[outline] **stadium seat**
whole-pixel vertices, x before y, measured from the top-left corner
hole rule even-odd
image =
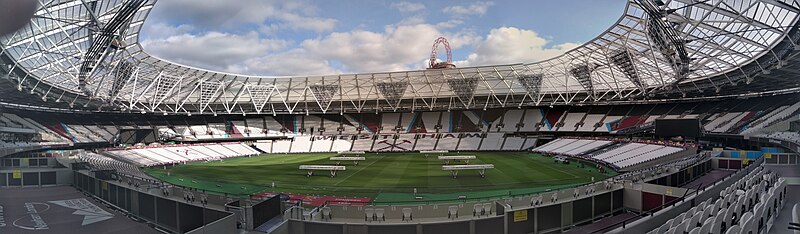
[[[726,207],[719,211],[715,217],[715,223],[713,228],[712,226],[712,230],[716,233],[720,233],[730,226],[730,220],[726,221],[726,218],[729,219],[728,212],[728,208]]]
[[[328,220],[332,219],[331,210],[331,208],[326,206],[321,208],[322,218],[324,220]]]
[[[800,203],[797,203],[793,206],[792,211],[792,222],[796,224],[800,224]],[[800,229],[794,229],[794,234],[800,234]],[[798,228],[800,228],[799,226]]]
[[[754,215],[753,228],[755,231],[759,230],[763,227],[764,223],[763,217],[764,211],[764,207],[763,203],[757,203],[754,207],[753,211]]]
[[[692,225],[691,219],[685,219],[680,223],[678,225],[676,231],[678,231],[680,233],[685,233],[687,229],[688,230],[692,230],[690,229],[694,227],[694,225]]]
[[[709,218],[705,220],[705,221],[702,225],[699,233],[703,234],[707,234],[710,233],[713,227],[715,220],[715,218]]]
[[[709,205],[703,210],[702,215],[702,219],[706,219],[712,216],[713,216],[714,212],[715,212],[714,205]]]
[[[690,220],[690,227],[699,227],[702,223],[701,224],[701,219],[703,216],[704,215],[700,212],[695,212],[691,219]]]
[[[747,212],[743,214],[739,223],[739,224],[741,228],[741,233],[748,234],[749,234],[750,229],[752,229],[753,221],[753,213],[751,212]]]
[[[402,211],[403,214],[402,219],[403,221],[407,221],[408,222],[413,220],[412,208],[403,208]]]
[[[474,204],[473,207],[473,216],[481,216],[483,213],[483,206],[480,204]]]
[[[664,233],[669,230],[672,226],[674,219],[671,219],[669,220],[663,224],[657,229],[656,228],[656,233]]]
[[[483,206],[483,211],[484,211],[486,215],[491,215],[492,211],[492,207],[495,205],[492,203],[484,203]]]
[[[448,218],[451,219],[457,219],[458,217],[458,206],[449,206],[448,209]]]
[[[376,208],[375,211],[375,216],[376,220],[380,221],[384,221],[386,220],[385,215],[385,209],[381,208]]]
[[[541,204],[542,202],[542,196],[540,195],[539,196],[533,197],[532,197],[530,202],[531,206],[535,207]]]
[[[375,213],[375,209],[373,208],[366,208],[364,209],[365,215],[365,221],[375,221],[377,218]]]
[[[741,233],[741,229],[738,225],[734,225],[728,229],[725,233],[726,234],[739,234]]]
[[[672,224],[673,227],[677,227],[680,223],[682,223],[686,214],[687,213],[682,213],[680,214],[674,218],[674,220]]]

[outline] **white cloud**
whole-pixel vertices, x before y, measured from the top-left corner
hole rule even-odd
[[[242,63],[248,68],[245,73],[250,74],[292,75],[323,75],[338,74],[343,72],[332,67],[327,60],[309,56],[309,54],[305,49],[299,48],[284,52],[258,58],[248,59]]]
[[[573,43],[553,44],[533,31],[510,27],[496,28],[483,37],[476,34],[472,28],[462,28],[470,15],[484,15],[493,2],[477,2],[469,5],[448,7],[443,11],[454,16],[448,20],[436,23],[427,23],[423,13],[425,5],[407,2],[392,3],[392,7],[404,12],[414,13],[397,23],[384,26],[383,30],[366,30],[358,28],[343,32],[331,32],[336,26],[336,20],[316,16],[317,10],[314,6],[305,6],[304,2],[263,0],[239,0],[235,3],[221,0],[196,1],[192,0],[160,1],[155,9],[164,9],[173,14],[166,16],[174,21],[159,19],[146,25],[141,42],[147,52],[170,61],[211,70],[253,75],[325,75],[342,73],[380,72],[423,69],[427,66],[431,45],[438,36],[445,36],[453,49],[469,53],[467,57],[454,62],[460,67],[540,61],[560,54],[579,45]],[[298,42],[268,38],[264,36],[285,29],[317,31],[319,36]],[[443,60],[444,52],[440,48],[438,57]],[[247,27],[240,27],[241,24],[253,24]]]
[[[359,72],[375,72],[417,69],[419,61],[428,57],[431,45],[438,36],[446,36],[450,39],[450,43],[453,48],[459,48],[473,42],[475,37],[471,34],[449,34],[439,31],[434,25],[426,24],[417,25],[403,25],[392,27],[387,27],[383,32],[355,31],[340,33],[332,33],[324,38],[304,41],[301,45],[313,57],[324,58],[328,60],[335,60],[341,63],[346,71]]]
[[[309,30],[317,32],[332,31],[336,24],[336,20],[316,16],[317,10],[313,4],[302,1],[256,0],[205,0],[201,1],[191,0],[171,0],[169,1],[159,1],[153,11],[151,19],[164,20],[172,22],[180,22],[214,30],[240,27],[244,24],[263,24],[267,22],[280,25],[281,28],[287,28],[297,30]]]
[[[183,24],[175,26],[171,25],[161,22],[156,22],[158,23],[148,24],[146,28],[144,26],[142,34],[144,37],[140,39],[146,40],[150,39],[167,38],[171,36],[189,33],[195,28],[191,25]]]
[[[464,23],[464,21],[459,19],[452,19],[447,21],[441,22],[436,24],[437,28],[444,29],[454,28]]]
[[[212,70],[216,70],[239,73],[248,71],[246,67],[241,66],[242,62],[247,60],[264,56],[271,52],[287,49],[290,43],[283,40],[263,39],[255,32],[251,32],[239,35],[216,32],[209,32],[201,35],[195,35],[186,33],[163,38],[143,40],[141,44],[146,48],[146,51],[166,60]]]
[[[459,66],[473,66],[516,63],[525,62],[535,62],[554,57],[562,54],[580,45],[576,43],[565,43],[554,45],[548,45],[551,43],[546,39],[539,36],[536,32],[512,27],[503,27],[492,29],[486,38],[475,45],[474,51],[464,60],[455,63]]]
[[[426,9],[425,5],[421,3],[414,3],[403,1],[399,2],[391,3],[391,7],[395,8],[401,12],[407,13],[410,12],[416,12],[421,11]]]
[[[348,32],[335,32],[319,38],[305,40],[295,45],[285,40],[264,39],[257,33],[251,32],[240,35],[212,32],[200,35],[184,34],[174,35],[161,39],[142,41],[147,51],[157,56],[168,60],[212,70],[217,70],[242,74],[290,75],[325,75],[342,73],[379,72],[424,69],[427,65],[430,49],[434,39],[440,36],[448,37],[452,49],[472,49],[471,53],[463,60],[453,62],[460,67],[518,63],[539,61],[560,55],[580,45],[575,43],[553,44],[533,31],[509,27],[496,28],[483,38],[467,30],[456,33],[443,32],[437,25],[425,24],[416,25],[396,25],[388,26],[382,31],[355,30]],[[439,48],[439,59],[444,59],[443,49]]]
[[[477,15],[481,16],[485,14],[490,6],[494,5],[494,2],[476,2],[469,5],[464,6],[464,5],[449,6],[441,10],[445,13],[450,14],[456,17],[466,17],[472,15]]]

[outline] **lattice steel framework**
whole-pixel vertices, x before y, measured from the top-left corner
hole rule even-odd
[[[408,87],[408,81],[400,81],[398,82],[380,82],[376,84],[378,90],[389,105],[394,111],[400,106],[400,102]]]
[[[451,78],[447,79],[447,83],[451,90],[465,107],[469,108],[473,100],[474,95],[477,84],[479,80],[477,77],[470,77],[468,78]]]
[[[274,91],[275,91],[275,87],[271,85],[248,85],[246,88],[256,113],[262,113],[263,109],[271,97]]]
[[[537,97],[539,95],[541,86],[544,76],[542,73],[537,73],[533,74],[527,75],[522,75],[518,76],[518,81],[525,89],[525,90],[530,97],[533,98]]]
[[[316,85],[310,85],[309,88],[315,100],[319,106],[323,113],[327,112],[331,104],[334,97],[339,91],[339,85],[320,85],[314,84]]]
[[[11,80],[22,90],[38,95],[44,100],[59,100],[73,107],[88,106],[129,111],[176,113],[262,113],[268,107],[272,113],[281,112],[352,112],[409,109],[426,110],[460,108],[477,108],[624,101],[647,98],[651,95],[698,94],[752,81],[778,67],[798,48],[800,36],[796,29],[800,4],[795,0],[664,0],[662,4],[655,4],[650,0],[631,0],[617,22],[594,39],[562,55],[543,61],[521,61],[517,64],[376,73],[278,77],[241,75],[205,70],[178,64],[150,56],[139,42],[139,34],[150,10],[156,5],[155,0],[62,0],[43,1],[30,25],[14,34],[0,38],[0,60],[6,64],[0,77]],[[576,73],[570,71],[577,65],[586,68]],[[420,51],[420,57],[425,58],[427,51]]]
[[[595,95],[594,87],[594,83],[592,80],[591,74],[594,69],[589,67],[589,65],[585,64],[578,64],[571,67],[569,71],[572,76],[577,79],[586,91],[590,93],[590,97]]]
[[[617,66],[634,85],[643,91],[646,90],[646,85],[641,79],[637,73],[635,66],[633,62],[631,54],[625,49],[618,49],[613,52],[610,58],[612,63]]]

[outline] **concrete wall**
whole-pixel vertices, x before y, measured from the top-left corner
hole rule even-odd
[[[332,223],[309,221],[305,221],[291,220],[285,225],[287,232],[277,230],[273,233],[306,234],[314,234],[318,233],[333,234],[424,234],[422,233],[431,234],[460,233],[467,234],[490,234],[503,233],[504,227],[503,223],[505,216],[495,216],[491,217],[468,220],[421,223],[386,223],[354,224]]]
[[[165,230],[177,233],[236,233],[236,219],[233,213],[208,208],[184,202],[175,197],[165,197],[161,195],[159,188],[148,191],[143,187],[138,189],[116,181],[107,181],[96,179],[91,172],[81,171],[74,173],[72,178],[74,187],[87,193],[96,198],[102,200],[107,206],[113,206],[122,211],[149,222]]]
[[[18,169],[0,169],[0,187],[40,187],[44,186],[67,185],[72,184],[72,179],[73,173],[70,169],[62,168],[20,168]],[[20,176],[20,178],[14,178],[15,174]]]

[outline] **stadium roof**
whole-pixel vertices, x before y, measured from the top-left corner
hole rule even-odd
[[[279,77],[239,75],[200,69],[168,61],[149,55],[138,42],[140,31],[151,9],[158,6],[155,0],[55,0],[43,2],[30,26],[0,39],[0,76],[16,83],[19,89],[36,95],[45,102],[55,102],[79,108],[167,113],[256,113],[382,111],[402,109],[452,109],[609,102],[666,98],[697,97],[794,89],[800,86],[796,80],[796,67],[792,63],[800,34],[796,28],[800,4],[793,0],[633,0],[628,2],[624,13],[614,25],[592,40],[560,56],[542,62],[444,69],[374,73]]]

